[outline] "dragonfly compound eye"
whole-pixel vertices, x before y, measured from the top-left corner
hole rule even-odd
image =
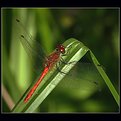
[[[62,45],[58,45],[57,47],[59,52],[63,54],[65,53],[65,47]]]
[[[65,52],[65,48],[61,48],[60,51],[63,55]]]

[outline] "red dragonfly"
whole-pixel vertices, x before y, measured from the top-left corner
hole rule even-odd
[[[48,72],[51,67],[52,69],[53,65],[55,65],[58,60],[59,62],[60,56],[60,54],[65,54],[65,49],[63,45],[59,45],[56,47],[56,51],[49,55],[47,58],[44,69],[39,79],[38,80],[29,92],[24,100],[25,103],[29,100],[39,85],[42,80]]]
[[[55,51],[47,57],[45,59],[44,69],[42,73],[39,78],[35,84],[30,90],[24,100],[25,103],[28,102],[28,101],[31,97],[39,85],[42,80],[51,68],[59,61],[61,56],[59,55],[63,54],[61,55],[65,54],[65,47],[64,46],[60,44],[60,45],[57,46]],[[27,45],[31,46],[28,41],[24,35],[21,35],[22,41],[21,41],[24,46],[29,46]],[[22,24],[17,18],[16,21],[21,24],[22,27]],[[30,37],[29,37],[30,39],[32,38]]]
[[[30,90],[26,96],[24,100],[24,103],[27,103],[32,96],[39,85],[50,69],[58,62],[59,62],[60,59],[61,61],[61,56],[66,55],[66,51],[64,46],[60,44],[60,45],[57,46],[55,51],[47,57],[45,58],[44,63],[45,61],[44,65],[44,69],[41,74],[39,78],[32,88]],[[24,31],[22,35],[21,33],[21,42],[23,46],[29,55],[35,56],[38,57],[39,62],[40,60],[41,62],[44,57],[45,54],[43,54],[43,49],[42,51],[40,46],[38,47],[36,47],[40,44],[36,43],[31,43],[32,38],[27,32],[20,21],[21,20],[16,19],[17,23],[19,23],[21,28],[22,28],[22,31]],[[33,47],[31,46],[35,46],[35,48]],[[26,36],[23,35],[26,34]],[[43,57],[41,57],[42,55]],[[63,71],[62,73],[64,73]],[[96,83],[95,81],[94,83]],[[36,45],[33,45],[34,44]]]

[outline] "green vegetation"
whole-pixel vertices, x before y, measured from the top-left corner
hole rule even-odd
[[[119,65],[118,61],[119,57],[119,9],[44,9],[24,9],[2,9],[2,86],[3,90],[2,103],[2,112],[10,112],[14,105],[15,105],[13,112],[77,112],[119,112],[119,97],[118,93],[119,85]],[[78,68],[76,66],[75,70],[71,67],[75,65],[71,64],[67,65],[67,68],[62,62],[60,65],[60,69],[65,72],[65,70],[68,76],[64,77],[65,75],[58,72],[56,68],[50,71],[27,104],[24,104],[23,101],[28,91],[33,85],[36,81],[38,76],[34,71],[30,58],[26,53],[21,44],[19,40],[20,30],[17,26],[15,20],[17,17],[23,24],[26,30],[31,34],[33,39],[37,40],[45,50],[47,55],[53,51],[58,43],[62,43],[66,46],[72,43],[72,47],[69,52],[69,55],[64,57],[65,62],[80,61],[84,62],[88,60],[88,61],[92,63],[93,67],[85,66]],[[72,72],[67,73],[72,68]],[[35,63],[38,60],[34,59]],[[5,93],[8,93],[7,98]],[[7,102],[10,98],[12,100]],[[73,77],[69,76],[73,74]],[[32,85],[29,87],[30,83]]]

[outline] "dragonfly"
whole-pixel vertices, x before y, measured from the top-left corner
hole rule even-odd
[[[59,45],[56,47],[56,51],[51,54],[47,57],[46,62],[44,66],[44,69],[39,79],[38,80],[29,92],[24,100],[25,103],[29,100],[39,85],[42,80],[48,72],[53,66],[54,64],[55,66],[55,62],[56,63],[60,60],[60,56],[61,54],[65,54],[65,49],[63,45]],[[24,37],[23,35],[22,37]]]
[[[23,32],[22,33],[20,36],[21,40],[21,42],[28,55],[32,56],[32,59],[34,55],[35,56],[38,58],[39,63],[44,61],[44,68],[41,74],[38,79],[34,85],[29,91],[24,100],[24,103],[27,103],[30,99],[42,81],[43,79],[47,74],[53,67],[55,65],[60,61],[61,61],[65,64],[67,64],[67,63],[63,61],[62,56],[66,56],[68,52],[67,51],[65,47],[61,44],[57,45],[55,51],[50,54],[50,55],[45,57],[44,54],[45,56],[44,52],[40,46],[37,42],[31,43],[32,39],[33,40],[31,35],[28,33],[27,32],[24,27],[20,20],[18,19],[16,19],[16,21],[22,29]],[[61,73],[66,74],[65,72],[61,72],[58,67],[57,65],[58,70],[59,70]],[[97,82],[93,82],[96,84],[97,84]]]
[[[39,78],[35,84],[30,90],[24,100],[25,103],[28,102],[28,101],[31,97],[41,82],[42,80],[51,68],[60,60],[61,56],[65,55],[66,51],[65,52],[65,47],[61,44],[60,44],[56,46],[56,50],[48,56],[45,58],[44,67],[44,69],[42,73]],[[31,45],[27,39],[24,35],[19,36],[21,37],[21,41],[24,46],[27,46],[24,48],[29,49],[30,52],[31,48]],[[23,26],[19,19],[16,19],[16,22],[21,24],[21,28]],[[29,37],[29,39],[31,39],[30,35],[28,35]]]

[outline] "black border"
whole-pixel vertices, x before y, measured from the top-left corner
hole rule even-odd
[[[112,121],[112,120],[119,121],[120,119],[120,115],[118,114],[103,114],[105,115],[101,114],[10,114],[6,115],[4,114],[0,116],[1,119],[0,120],[3,121],[8,120],[6,121],[12,120],[10,121],[15,120],[21,120],[21,121],[25,120],[27,121],[27,120],[31,121],[32,119],[32,121],[39,120],[44,121],[48,119],[50,121],[56,120],[56,121],[60,120],[62,121],[63,119],[67,121],[71,120],[75,121],[79,120],[86,121],[107,121],[111,120]]]
[[[76,0],[78,1],[72,0],[67,0],[69,1],[65,0],[66,1],[60,0],[1,0],[0,3],[2,7],[14,7],[12,6],[17,7],[41,7],[39,6],[44,7],[93,7],[91,6],[96,7],[120,7],[120,0],[103,0],[105,1],[101,0]]]
[[[120,0],[112,0],[114,1],[108,0],[110,1],[105,0],[104,2],[100,0],[95,1],[93,0],[84,0],[79,2],[79,0],[77,2],[73,1],[66,1],[62,2],[62,0],[50,0],[52,1],[46,0],[2,0],[0,1],[1,7],[120,7]],[[71,120],[75,121],[79,120],[86,121],[107,121],[112,120],[119,121],[120,119],[120,113],[118,114],[78,114],[74,113],[66,114],[63,113],[59,114],[55,114],[51,113],[47,114],[16,114],[11,114],[13,113],[5,114],[5,113],[0,115],[0,120],[3,121],[8,120],[6,121],[13,120],[22,120],[20,121],[27,120],[33,121],[38,120],[44,120],[44,121],[48,119],[49,120],[56,120],[56,121],[60,120],[62,121],[63,119],[68,121]]]

